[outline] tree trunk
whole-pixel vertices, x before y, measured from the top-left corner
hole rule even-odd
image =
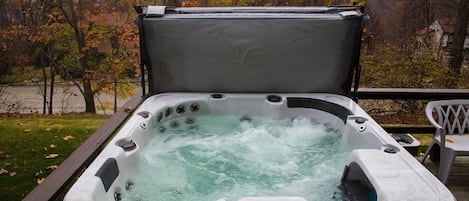
[[[44,90],[43,93],[43,114],[46,114],[47,102],[47,78],[46,74],[45,65],[41,64],[43,65],[42,70],[44,82],[43,89]],[[43,56],[41,54],[41,60],[43,60]]]
[[[79,60],[80,63],[84,72],[85,72],[84,78],[82,78],[83,84],[83,93],[82,91],[85,101],[85,112],[88,113],[96,113],[96,111],[94,97],[95,92],[92,89],[91,84],[91,80],[88,76],[86,71],[90,70],[90,66],[88,62],[90,58],[89,56],[89,52],[87,50],[83,50],[86,45],[85,44],[85,40],[83,30],[77,30],[76,34],[76,38],[79,50],[82,55],[82,56]]]
[[[465,0],[459,0],[458,15],[455,30],[453,42],[451,50],[452,56],[451,60],[450,61],[450,65],[454,72],[458,74],[460,73],[461,65],[463,61],[464,57],[463,53],[464,51],[464,42],[466,37],[466,33],[467,25],[469,18],[469,1]]]
[[[55,73],[55,67],[53,66],[51,66],[50,73],[51,77],[50,90],[49,105],[49,109],[48,111],[51,116],[53,113],[53,99],[54,89]]]
[[[114,109],[113,107],[114,115],[117,111],[117,78],[115,78],[114,81]]]
[[[88,113],[96,113],[94,98],[94,92],[92,91],[91,82],[89,79],[83,79],[83,94],[85,101],[85,112]]]

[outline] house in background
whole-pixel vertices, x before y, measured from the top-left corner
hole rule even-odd
[[[419,30],[415,32],[417,41],[417,53],[420,53],[424,51],[431,51],[442,57],[446,60],[449,60],[451,56],[450,51],[449,53],[454,37],[455,30],[456,24],[456,19],[439,18],[426,28]],[[463,67],[469,68],[469,24],[466,31],[466,35],[464,43],[464,54]]]

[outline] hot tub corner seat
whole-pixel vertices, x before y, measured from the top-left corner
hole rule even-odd
[[[378,201],[410,200],[415,201],[455,201],[455,198],[438,179],[425,169],[416,166],[416,160],[410,162],[406,159],[408,154],[387,153],[383,151],[374,149],[355,149],[349,156],[342,180],[342,183],[353,182],[358,182],[375,192]]]

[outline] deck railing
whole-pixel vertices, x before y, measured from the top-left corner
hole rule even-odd
[[[434,89],[412,88],[360,88],[358,91],[358,100],[370,99],[377,100],[387,100],[385,99],[394,100],[434,100],[457,99],[469,99],[469,89]],[[381,125],[385,130],[390,133],[412,133],[416,134],[427,133],[434,133],[434,127],[427,125],[397,125],[399,126],[391,125]]]
[[[141,103],[143,99],[140,95],[136,95],[129,100],[122,108],[108,120],[60,165],[60,166],[49,175],[43,183],[39,185],[25,197],[25,201],[43,201],[57,199],[66,189],[77,175],[96,158],[110,138],[125,121],[130,115],[133,110]],[[439,89],[395,88],[359,88],[357,96],[359,100],[368,99],[392,99],[415,100],[430,100],[453,99],[469,99],[469,89]],[[433,133],[434,129],[428,125],[406,126],[390,126],[382,125],[387,132],[394,133]]]

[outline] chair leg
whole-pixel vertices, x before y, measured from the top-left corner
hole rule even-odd
[[[423,164],[426,159],[431,151],[433,147],[435,144],[436,143],[432,142],[425,152],[423,158],[422,156],[421,163]]]
[[[433,162],[440,161],[440,146],[439,144],[435,144],[435,146],[433,146],[433,147],[429,155],[430,155],[430,158]]]
[[[451,169],[452,166],[454,162],[455,156],[454,152],[455,151],[444,148],[446,149],[441,149],[440,160],[439,171],[438,176],[441,182],[445,184],[447,182]]]

